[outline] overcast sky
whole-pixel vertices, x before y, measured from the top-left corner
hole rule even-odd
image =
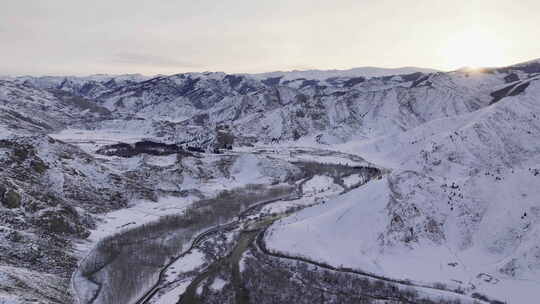
[[[459,0],[453,1],[421,0],[408,1],[372,0],[213,0],[106,0],[2,0],[0,11],[0,75],[44,74],[59,75],[78,75],[98,73],[118,73],[166,74],[193,71],[257,72],[298,69],[342,69],[364,66],[394,67],[415,66],[449,70],[468,65],[506,65],[540,57],[540,1],[536,0]]]

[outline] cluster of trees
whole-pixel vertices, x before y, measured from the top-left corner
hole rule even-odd
[[[175,154],[180,154],[183,156],[192,156],[192,154],[187,151],[185,151],[182,147],[175,144],[168,144],[150,141],[142,141],[132,144],[122,143],[107,145],[103,147],[96,151],[96,153],[111,156],[116,156],[123,157],[127,158],[136,156],[140,154],[147,154],[157,156],[161,156]]]
[[[263,185],[249,185],[245,187],[221,192],[218,196],[196,202],[182,214],[162,217],[157,221],[153,222],[115,234],[100,241],[92,253],[80,265],[79,272],[84,278],[100,287],[96,296],[96,303],[129,303],[141,296],[157,282],[161,271],[170,260],[188,248],[189,244],[196,234],[207,229],[230,221],[243,210],[256,203],[265,200],[285,195],[293,191],[294,187],[280,186],[269,188]]]

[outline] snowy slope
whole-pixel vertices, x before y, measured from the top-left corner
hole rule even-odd
[[[428,282],[441,282],[450,286],[457,284],[470,292],[479,291],[509,303],[528,303],[540,285],[540,205],[537,199],[539,195],[540,129],[540,81],[532,79],[526,90],[521,94],[504,98],[496,103],[475,112],[431,121],[407,131],[364,142],[351,142],[338,148],[356,153],[375,163],[394,170],[385,180],[374,182],[329,204],[304,211],[275,225],[268,241],[274,249],[323,260],[336,265],[344,265],[390,276]]]
[[[91,101],[84,98],[66,93],[61,94],[27,86],[27,85],[9,81],[0,81],[0,124],[5,128],[17,133],[33,134],[38,133],[46,133],[64,128],[69,124],[81,123],[104,119],[109,117],[109,111]]]

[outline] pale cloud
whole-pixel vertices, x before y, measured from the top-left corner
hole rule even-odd
[[[134,52],[121,52],[113,55],[108,61],[113,64],[134,65],[139,65],[151,67],[161,67],[184,68],[200,68],[201,66],[191,62],[184,62],[179,60],[175,58],[164,56],[149,54],[140,53]]]
[[[342,69],[363,66],[397,67],[404,66],[417,66],[448,70],[471,64],[505,65],[540,57],[539,23],[537,13],[540,9],[540,0],[524,0],[514,2],[503,0],[457,0],[453,1],[431,0],[406,1],[400,0],[343,0],[333,1],[311,0],[277,0],[269,1],[235,0],[222,1],[204,0],[195,1],[189,0],[95,0],[15,1],[7,0],[0,11],[0,74],[66,74],[119,73],[167,74],[192,71],[258,72],[305,67],[327,69]]]

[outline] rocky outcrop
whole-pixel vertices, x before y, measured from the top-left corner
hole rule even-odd
[[[18,208],[21,206],[21,198],[19,194],[15,191],[13,190],[9,190],[4,193],[3,193],[1,201],[2,201],[2,205],[9,209]],[[0,191],[0,195],[1,193],[3,191]]]

